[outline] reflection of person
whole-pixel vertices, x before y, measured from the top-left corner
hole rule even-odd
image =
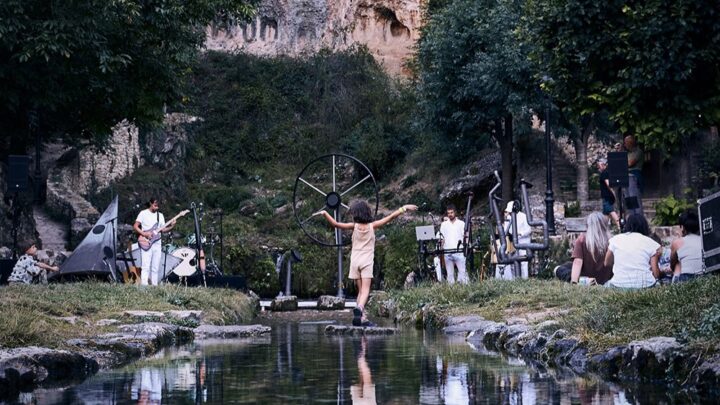
[[[375,384],[373,384],[371,371],[366,359],[367,347],[367,337],[363,335],[360,341],[360,350],[357,361],[359,380],[358,384],[353,385],[350,387],[352,403],[356,405],[365,405],[376,404],[375,391]]]
[[[602,205],[602,211],[604,215],[610,216],[618,229],[620,229],[619,215],[615,210],[614,205],[616,200],[616,196],[614,191],[610,185],[608,169],[607,159],[602,158],[597,161],[597,165],[600,175],[600,186]]]
[[[159,203],[157,198],[151,198],[148,203],[148,208],[140,212],[135,222],[133,227],[136,233],[141,237],[151,239],[153,236],[152,227],[157,225],[156,230],[163,229],[163,232],[168,232],[174,227],[174,223],[170,224],[165,228],[165,219],[162,213],[159,212]],[[141,285],[148,285],[150,281],[154,285],[158,285],[160,278],[160,262],[162,254],[161,247],[161,243],[154,242],[148,250],[141,250]]]
[[[34,283],[47,284],[47,271],[54,272],[59,271],[58,267],[45,264],[36,260],[37,248],[34,241],[25,241],[18,244],[24,251],[24,253],[18,260],[13,268],[12,272],[8,279],[8,284],[29,284]]]
[[[138,401],[138,404],[160,404],[162,401],[162,381],[161,370],[153,368],[143,368],[137,372],[136,377],[132,385],[132,399]]]
[[[395,218],[410,210],[417,210],[417,206],[409,204],[403,206],[380,220],[373,221],[371,207],[364,201],[355,201],[349,208],[348,213],[353,219],[352,223],[337,222],[330,214],[323,210],[319,211],[313,215],[323,215],[328,222],[335,228],[352,230],[352,247],[350,259],[350,267],[349,278],[355,280],[358,290],[357,304],[353,311],[353,326],[376,326],[368,320],[365,308],[369,295],[372,282],[373,274],[375,243],[375,230],[385,225]]]
[[[612,267],[605,265],[604,260],[608,246],[608,243],[611,235],[608,226],[607,220],[605,216],[598,212],[592,212],[586,219],[587,228],[586,232],[580,235],[573,245],[572,257],[574,261],[558,266],[555,270],[555,275],[560,280],[577,284],[581,276],[588,277],[590,284],[605,284],[612,276]]]
[[[637,197],[638,208],[634,209],[628,209],[628,212],[643,215],[642,202],[642,198],[641,197],[643,189],[642,168],[644,157],[643,152],[637,144],[635,137],[629,134],[624,137],[624,147],[627,152],[628,160],[628,176],[629,185],[627,191],[627,197]]]
[[[504,228],[506,235],[511,235],[513,231],[512,222],[512,212],[516,212],[518,236],[512,235],[512,240],[515,245],[530,243],[532,230],[527,220],[527,216],[520,208],[519,202],[515,201],[511,201],[507,203],[505,210],[505,219]],[[500,265],[496,267],[496,278],[506,279],[510,280],[514,278],[512,270],[513,265]],[[521,278],[528,279],[528,262],[524,260],[521,264]],[[516,253],[520,256],[526,255],[527,251],[523,249],[519,249]]]
[[[660,276],[658,262],[662,249],[661,245],[649,237],[649,226],[644,216],[637,214],[630,214],[623,230],[625,232],[609,239],[608,250],[605,257],[605,265],[613,267],[613,277],[604,285],[614,287],[635,289],[653,287]]]
[[[702,250],[702,239],[699,234],[699,221],[697,213],[693,210],[688,210],[681,214],[679,222],[681,227],[682,237],[674,240],[671,245],[671,252],[670,256],[671,266],[673,270],[673,281],[677,282],[687,281],[702,273],[703,269]]]
[[[446,210],[446,214],[449,220],[443,222],[440,227],[440,232],[443,243],[443,249],[459,249],[463,247],[465,225],[464,221],[457,219],[455,205],[449,204]],[[456,279],[455,276],[455,269],[457,266],[457,281],[462,284],[467,284],[469,280],[466,271],[466,260],[463,252],[455,253],[445,254],[444,259],[446,267],[447,277],[448,284],[454,284]]]

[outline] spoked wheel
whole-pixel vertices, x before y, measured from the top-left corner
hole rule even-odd
[[[351,231],[345,231],[340,236],[321,215],[313,217],[313,213],[324,209],[339,222],[351,222],[353,218],[347,218],[347,213],[351,201],[357,200],[365,200],[374,211],[373,216],[377,214],[379,200],[377,184],[373,175],[364,163],[351,156],[342,154],[330,154],[319,157],[307,164],[296,178],[293,195],[293,211],[298,224],[307,236],[320,245],[337,247],[349,244]]]

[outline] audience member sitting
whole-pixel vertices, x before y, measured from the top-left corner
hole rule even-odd
[[[588,284],[605,284],[612,276],[612,266],[606,266],[604,262],[605,255],[608,247],[608,243],[611,235],[606,217],[601,212],[594,212],[587,216],[586,221],[587,228],[585,233],[581,234],[575,242],[573,246],[572,256],[573,260],[555,268],[555,274],[558,279],[575,284],[579,283],[580,277],[587,277]]]
[[[653,287],[660,276],[658,260],[662,250],[661,245],[649,237],[649,227],[646,219],[640,214],[629,214],[623,232],[610,238],[605,259],[605,266],[612,266],[613,277],[607,282],[606,286],[621,288],[634,289]]]
[[[24,248],[24,254],[18,260],[15,265],[11,274],[8,279],[9,284],[27,284],[36,283],[47,284],[47,271],[59,271],[59,267],[52,266],[36,261],[35,256],[37,252],[37,248],[34,241],[27,241],[19,243],[20,249]]]
[[[702,240],[699,233],[699,221],[697,212],[693,210],[688,210],[680,215],[679,223],[681,227],[682,237],[674,240],[671,245],[670,261],[673,272],[673,282],[680,282],[687,281],[703,273],[702,246]]]

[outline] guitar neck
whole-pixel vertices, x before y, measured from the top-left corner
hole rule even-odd
[[[168,221],[165,223],[167,224],[157,231],[159,233],[163,232],[167,227],[179,218],[185,215],[190,211],[187,210],[185,210],[179,213]]]

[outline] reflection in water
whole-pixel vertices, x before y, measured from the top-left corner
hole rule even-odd
[[[358,378],[358,383],[351,386],[350,389],[352,401],[353,405],[373,405],[377,404],[375,396],[375,384],[373,384],[371,371],[366,358],[366,353],[368,349],[368,340],[366,336],[362,336],[359,341],[360,345],[360,349],[357,356]]]
[[[605,404],[690,402],[698,398],[673,396],[663,387],[651,385],[621,388],[603,381],[581,378],[560,371],[528,366],[516,359],[504,359],[496,354],[476,349],[462,340],[454,341],[443,336],[437,337],[408,329],[396,336],[341,337],[324,335],[324,324],[274,324],[272,337],[229,342],[205,341],[164,351],[153,357],[123,369],[102,372],[76,387],[40,389],[17,398],[20,403],[71,404],[249,403],[305,403],[372,404],[380,403],[467,404],[485,403],[490,404]]]

